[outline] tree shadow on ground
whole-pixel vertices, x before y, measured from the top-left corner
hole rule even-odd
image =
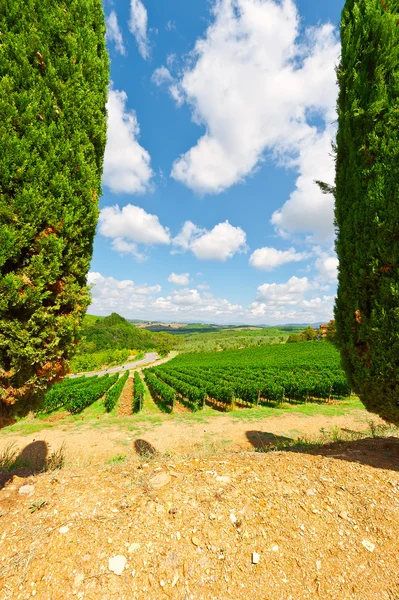
[[[148,442],[146,440],[142,439],[137,439],[134,443],[134,447],[137,454],[142,457],[151,457],[156,455],[157,453],[156,449]]]
[[[26,446],[19,454],[12,445],[7,448],[0,454],[0,490],[4,487],[6,483],[16,475],[24,478],[45,471],[47,467],[48,451],[47,443],[43,441],[34,441]]]
[[[354,440],[329,442],[323,443],[319,441],[313,443],[306,440],[297,440],[258,431],[248,431],[246,435],[248,440],[258,452],[276,450],[328,457],[336,459],[399,472],[399,437],[381,437],[377,436]],[[359,436],[359,432],[343,429],[345,433]]]
[[[272,447],[292,442],[292,439],[284,436],[275,435],[271,433],[259,431],[247,431],[246,434],[247,439],[256,450],[261,451],[266,450]]]
[[[373,467],[395,471],[399,471],[399,438],[393,437],[372,437],[353,441],[335,442],[313,448],[295,450],[301,452],[305,452],[310,454],[334,458],[340,460],[366,465]]]

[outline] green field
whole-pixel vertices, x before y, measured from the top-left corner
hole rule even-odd
[[[238,410],[245,407],[259,408],[265,406],[276,409],[287,403],[296,405],[342,399],[349,396],[351,391],[340,365],[340,357],[334,346],[325,341],[292,344],[264,345],[255,348],[218,352],[181,354],[163,365],[144,369],[146,387],[136,372],[131,400],[133,413],[139,412],[143,406],[143,399],[149,393],[161,412],[174,412],[177,404],[182,404],[192,411],[202,410],[206,407],[219,410]],[[46,395],[42,410],[48,413],[59,410],[65,410],[76,413],[99,401],[106,394],[105,406],[110,410],[114,410],[127,378],[118,379],[117,375],[112,377],[83,377],[76,379],[67,379],[51,388]]]
[[[202,409],[206,403],[216,403],[227,408],[240,403],[244,406],[258,406],[265,403],[304,402],[311,400],[327,400],[346,397],[351,391],[340,365],[340,359],[337,350],[327,342],[304,342],[296,344],[266,345],[255,348],[215,353],[197,353],[180,355],[165,365],[144,370],[146,381],[153,396],[172,410],[177,399],[194,410]]]

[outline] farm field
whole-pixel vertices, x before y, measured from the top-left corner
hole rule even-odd
[[[125,373],[85,376],[64,380],[51,388],[45,397],[43,406],[35,413],[14,422],[0,430],[0,438],[29,435],[52,430],[76,434],[83,428],[104,432],[116,428],[120,431],[152,431],[152,441],[158,449],[166,450],[172,434],[179,449],[188,444],[181,424],[186,422],[195,433],[195,443],[205,443],[213,437],[219,441],[224,430],[230,434],[221,442],[241,448],[248,448],[252,444],[247,440],[248,423],[252,423],[256,430],[283,437],[288,440],[319,433],[320,429],[340,428],[346,426],[355,430],[366,428],[370,417],[356,397],[349,397],[350,392],[340,367],[338,354],[332,345],[322,342],[304,343],[262,347],[217,353],[200,353],[179,355],[166,362],[150,368],[141,367]]]
[[[262,404],[280,404],[284,402],[298,403],[312,400],[319,401],[343,398],[350,395],[351,391],[340,365],[338,352],[331,344],[321,342],[303,343],[269,346],[217,353],[182,354],[167,364],[145,370],[145,378],[153,397],[172,411],[176,397],[193,410],[199,410],[206,404],[219,408],[231,408],[233,404],[245,407],[258,406]]]
[[[145,435],[150,445],[162,453],[171,450],[181,453],[196,447],[219,447],[240,450],[277,442],[290,442],[299,438],[316,436],[325,431],[333,432],[333,437],[345,431],[363,431],[369,427],[370,418],[376,424],[382,423],[369,415],[355,396],[349,397],[349,391],[340,368],[338,354],[330,344],[318,342],[264,347],[219,353],[203,353],[180,355],[155,367],[141,367],[124,374],[83,376],[65,380],[50,389],[40,410],[23,419],[17,420],[0,429],[0,441],[20,444],[24,438],[34,440],[38,433],[54,448],[60,439],[66,442],[69,454],[92,461],[109,459],[118,454],[119,445],[129,446],[132,439]]]
[[[397,567],[397,510],[398,432],[367,412],[356,397],[333,397],[342,376],[336,351],[328,343],[306,343],[218,353],[181,355],[159,366],[110,375],[85,377],[65,380],[48,391],[43,409],[0,429],[0,511],[2,528],[0,574],[0,597],[10,598],[55,597],[62,588],[64,596],[93,600],[104,597],[133,598],[202,598],[206,600],[229,597],[239,600],[251,580],[251,594],[261,598],[266,585],[275,600],[316,598],[389,599]],[[115,556],[124,561],[123,575],[117,576],[108,567]],[[264,390],[279,389],[284,385],[284,396],[270,399]],[[362,569],[366,561],[373,562],[372,577]],[[229,391],[224,399],[213,399],[218,389]],[[259,566],[252,563],[253,552],[259,553]],[[370,515],[368,505],[378,509]]]

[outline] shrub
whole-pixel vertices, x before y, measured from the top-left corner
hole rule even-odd
[[[67,2],[44,0],[26,0],[22,3],[1,1],[0,8],[0,145],[2,152],[0,167],[0,404],[11,405],[21,400],[21,405],[65,374],[77,340],[80,325],[90,300],[86,280],[92,253],[92,245],[97,221],[103,158],[106,138],[106,102],[108,82],[108,59],[104,40],[105,26],[101,0],[71,0]]]
[[[340,90],[338,105],[339,126],[337,138],[336,182],[336,222],[338,233],[336,246],[339,259],[339,283],[335,314],[337,331],[335,341],[341,352],[343,366],[354,391],[358,393],[367,409],[399,425],[399,175],[398,166],[399,90],[399,4],[390,0],[347,0],[342,16],[341,30],[342,44],[342,57],[338,72]]]
[[[140,376],[138,371],[134,371],[134,376],[133,401],[133,412],[138,412],[142,409],[145,389],[143,382]]]
[[[106,395],[104,403],[105,407],[108,412],[112,411],[120,397],[124,387],[129,375],[129,371],[126,371],[113,387],[109,389]]]

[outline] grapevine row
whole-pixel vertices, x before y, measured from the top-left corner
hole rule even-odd
[[[169,411],[172,412],[175,404],[176,397],[176,393],[174,389],[167,384],[160,380],[153,372],[148,369],[144,369],[145,377],[146,382],[152,397],[155,401],[161,404],[165,404]]]
[[[144,395],[145,390],[143,382],[140,376],[138,371],[135,371],[134,374],[133,400],[133,412],[139,412],[142,410]]]
[[[129,371],[126,371],[123,375],[108,391],[105,397],[104,405],[107,411],[108,412],[112,411],[120,397],[124,387],[129,375]]]

